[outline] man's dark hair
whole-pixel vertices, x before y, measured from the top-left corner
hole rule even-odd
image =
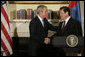
[[[70,17],[70,11],[69,7],[65,6],[64,6],[59,9],[62,10],[66,13],[67,11]]]

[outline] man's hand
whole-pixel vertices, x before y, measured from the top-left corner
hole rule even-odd
[[[49,38],[45,38],[44,42],[45,44],[49,44],[50,43],[50,39]]]

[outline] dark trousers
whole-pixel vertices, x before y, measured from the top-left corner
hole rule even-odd
[[[62,48],[54,47],[51,45],[41,45],[33,43],[32,42],[29,46],[29,51],[28,49],[29,53],[29,56],[66,56],[66,55],[63,49]]]
[[[41,45],[40,45],[37,43],[31,42],[29,45],[29,49],[28,50],[29,56],[39,56],[40,52]]]
[[[49,44],[50,45],[45,45],[41,50],[42,53],[40,54],[43,56],[66,56],[66,54],[62,48],[54,47],[53,46]]]

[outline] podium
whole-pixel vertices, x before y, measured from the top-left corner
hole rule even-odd
[[[77,48],[81,49],[82,47],[84,47],[84,38],[79,36],[75,36],[75,35],[69,35],[69,36],[56,36],[52,39],[52,45],[53,45],[53,47],[65,48],[65,49],[70,49],[70,51],[66,51],[66,52],[75,52],[76,51],[77,52],[79,51],[76,49]],[[72,40],[71,38],[73,38],[74,37],[74,40]],[[75,50],[75,51],[72,50]],[[71,40],[70,40],[71,39]]]
[[[68,46],[66,42],[67,36],[55,36],[52,40],[52,45],[55,47],[65,47],[72,48]],[[84,47],[84,38],[79,36],[78,39],[78,44],[74,47]]]

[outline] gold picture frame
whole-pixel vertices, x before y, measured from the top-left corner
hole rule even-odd
[[[11,4],[68,4],[70,2],[68,1],[7,1]]]

